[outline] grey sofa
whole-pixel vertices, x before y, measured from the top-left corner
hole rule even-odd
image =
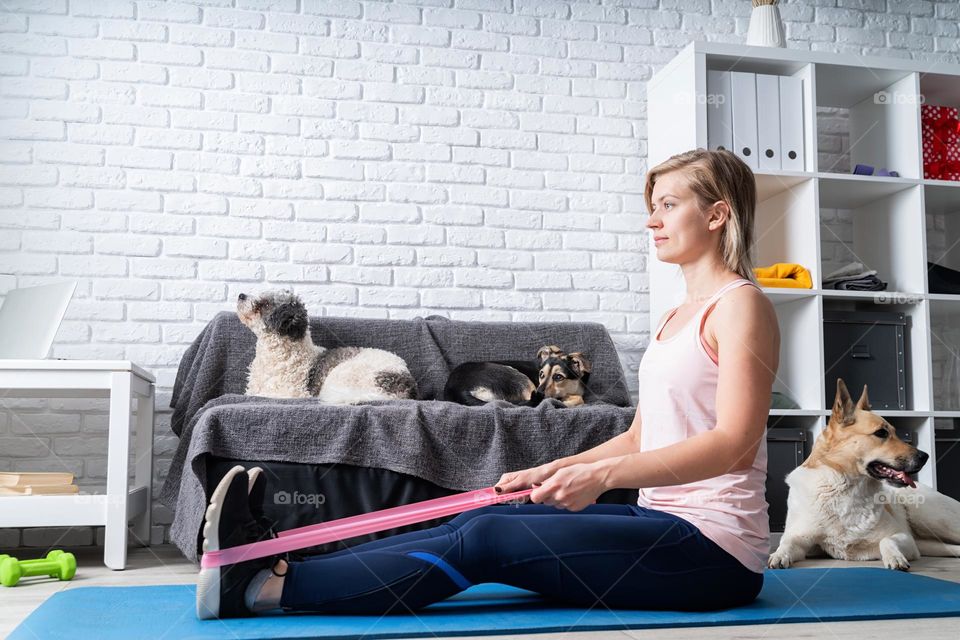
[[[275,399],[244,395],[247,368],[254,357],[255,337],[232,312],[222,312],[210,321],[182,357],[172,394],[172,430],[181,438],[159,498],[175,512],[170,538],[190,560],[198,561],[203,515],[209,492],[232,465],[263,466],[268,484],[265,514],[281,530],[493,485],[505,471],[525,468],[586,450],[628,429],[634,415],[618,356],[607,330],[598,323],[463,322],[436,316],[406,320],[310,317],[310,330],[315,343],[327,347],[350,345],[388,349],[404,358],[418,383],[419,400],[380,401],[349,406],[322,405],[311,399]],[[536,407],[516,407],[502,401],[472,408],[440,400],[450,370],[464,361],[533,358],[539,346],[554,344],[569,352],[582,350],[594,364],[590,385],[596,397],[584,406],[569,408],[549,398]],[[387,535],[438,524],[438,520],[302,550],[302,554],[322,553]],[[616,490],[600,496],[603,502],[636,502],[636,491]]]

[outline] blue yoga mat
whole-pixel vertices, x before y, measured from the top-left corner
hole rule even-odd
[[[755,602],[746,607],[706,613],[572,608],[550,603],[531,592],[499,584],[481,584],[417,612],[375,616],[279,614],[254,618],[200,621],[195,618],[195,585],[127,587],[77,587],[58,592],[43,603],[9,636],[15,640],[121,639],[154,637],[203,639],[212,638],[367,638],[480,635],[682,627],[952,616],[960,616],[960,584],[881,568],[813,568],[766,571],[763,590]]]

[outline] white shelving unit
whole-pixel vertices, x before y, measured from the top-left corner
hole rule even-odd
[[[687,46],[648,82],[649,168],[686,149],[707,148],[707,70],[741,71],[803,78],[804,171],[757,172],[758,199],[754,264],[760,266],[779,262],[800,263],[812,272],[813,289],[764,288],[777,310],[781,331],[780,367],[774,389],[795,399],[800,410],[771,410],[770,424],[806,428],[811,444],[825,426],[834,394],[825,395],[823,336],[823,309],[900,311],[906,314],[907,411],[877,411],[896,427],[913,431],[916,446],[931,456],[919,475],[919,480],[936,488],[935,418],[940,425],[960,416],[960,406],[949,406],[942,383],[934,388],[934,361],[945,352],[960,353],[958,332],[939,331],[938,327],[960,327],[960,296],[930,293],[927,285],[928,225],[936,216],[943,252],[928,258],[952,269],[960,269],[960,182],[922,179],[921,95],[931,104],[960,106],[960,65],[956,65],[810,51],[696,42]],[[846,241],[855,255],[889,284],[885,292],[851,292],[821,289],[827,256],[822,255],[821,235],[833,232],[821,222],[821,208],[850,210],[854,236]],[[850,140],[850,166],[860,163],[898,171],[900,177],[861,176],[834,171],[832,166],[818,166],[818,106],[847,109]],[[651,333],[666,310],[682,302],[686,289],[678,266],[655,260],[656,250],[650,237],[650,315]],[[886,92],[886,99],[875,100],[877,92]],[[855,401],[861,390],[850,388]]]

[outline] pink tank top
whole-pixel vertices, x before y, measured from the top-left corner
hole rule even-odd
[[[714,428],[717,422],[716,401],[719,367],[714,355],[709,354],[701,336],[702,326],[706,313],[722,294],[735,287],[754,283],[742,278],[729,283],[713,294],[694,316],[679,332],[665,340],[658,340],[662,328],[675,312],[676,308],[661,322],[642,358],[639,367],[639,410],[641,414],[641,452],[661,448]],[[694,524],[704,535],[737,559],[748,569],[760,573],[764,571],[769,553],[769,526],[765,488],[767,469],[767,445],[764,437],[750,469],[686,484],[640,489],[637,505],[673,514]]]

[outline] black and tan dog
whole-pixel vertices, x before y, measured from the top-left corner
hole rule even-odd
[[[585,404],[584,398],[589,393],[587,385],[592,365],[581,352],[566,354],[556,346],[551,345],[539,348],[536,362],[521,361],[467,362],[459,365],[451,372],[444,389],[445,400],[471,406],[481,405],[494,400],[502,400],[522,406],[537,406],[546,397],[559,399],[566,406],[571,407]]]

